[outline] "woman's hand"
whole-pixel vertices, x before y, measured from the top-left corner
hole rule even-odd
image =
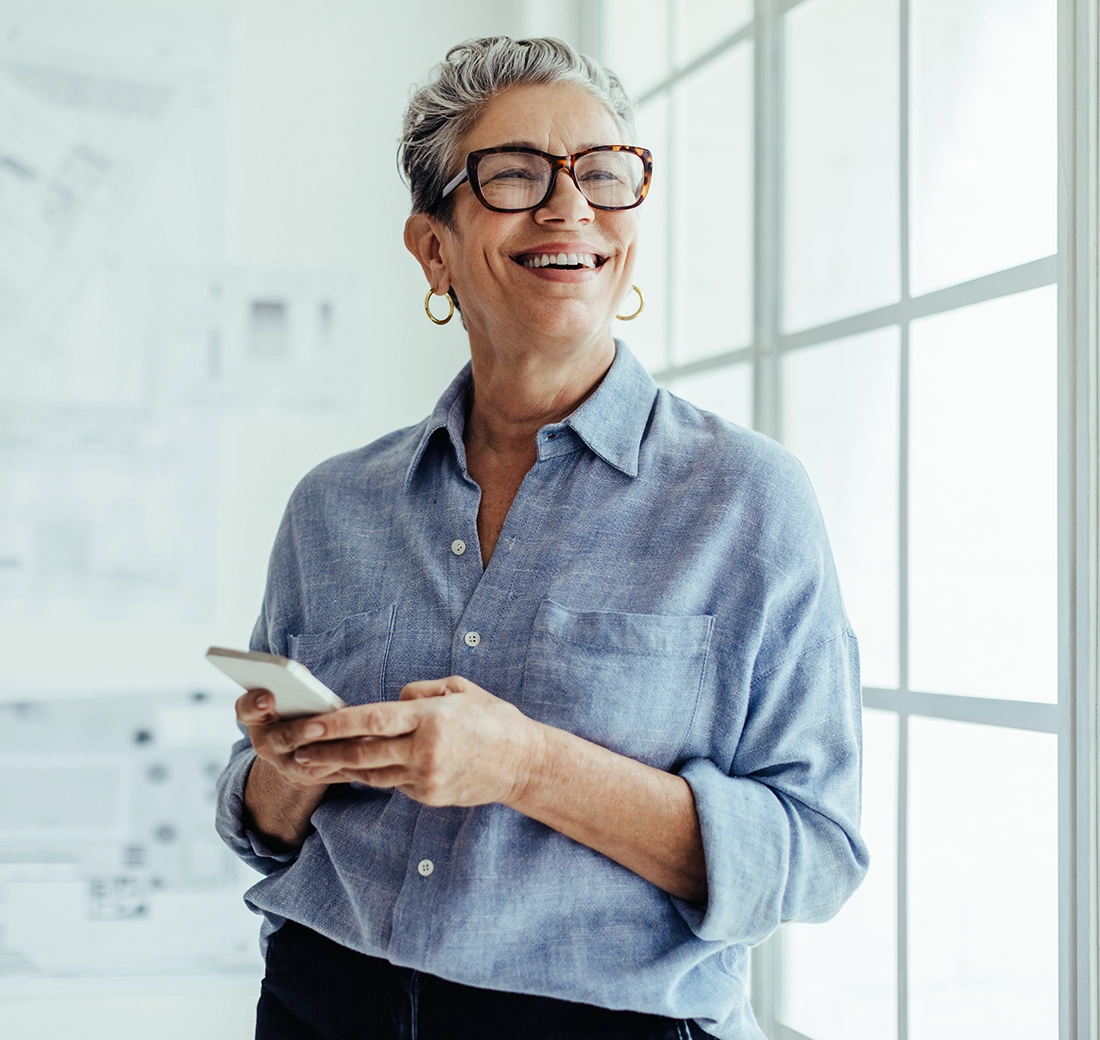
[[[257,756],[250,769],[244,793],[244,801],[249,829],[263,836],[274,850],[283,851],[299,848],[312,829],[310,818],[333,779],[320,782],[307,774],[294,760],[294,752],[299,745],[296,739],[298,720],[282,722],[273,711],[274,698],[268,690],[256,689],[243,694],[236,702],[236,716],[246,729]]]
[[[302,742],[300,734],[303,724],[310,719],[283,721],[273,711],[274,699],[268,690],[256,689],[247,692],[238,699],[235,706],[237,719],[246,729],[257,756],[287,784],[305,789],[322,788],[334,782],[343,782],[338,778],[319,780],[295,763],[294,754]]]
[[[252,828],[279,850],[299,847],[311,831],[310,817],[331,784],[357,781],[380,788],[395,788],[411,798],[432,806],[456,805],[469,806],[513,799],[523,784],[526,769],[539,742],[541,728],[511,705],[461,677],[410,683],[402,691],[400,700],[348,707],[326,714],[282,722],[273,712],[273,697],[265,690],[250,691],[237,700],[237,717],[247,730],[257,756],[249,775],[244,797]]]
[[[700,829],[691,789],[682,778],[630,759],[560,729],[541,724],[463,677],[409,683],[398,700],[348,707],[326,714],[282,723],[265,714],[254,699],[242,715],[242,702],[263,695],[254,691],[238,702],[238,715],[248,728],[259,757],[250,775],[245,799],[260,831],[293,848],[309,833],[309,818],[329,784],[351,781],[397,790],[424,804],[439,806],[502,803],[602,853],[670,893],[699,904],[707,900],[707,879]]]
[[[320,784],[355,780],[375,787],[394,788],[414,800],[433,806],[467,806],[512,801],[523,785],[540,740],[540,727],[513,706],[459,675],[441,679],[410,683],[402,690],[399,701],[366,704],[284,724],[276,738],[277,752],[288,774],[301,784]]]

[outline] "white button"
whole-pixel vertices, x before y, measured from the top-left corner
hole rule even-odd
[[[468,631],[464,637],[464,641],[468,647],[477,647],[481,640],[480,634],[476,631]]]
[[[454,555],[459,556],[463,555],[466,550],[466,543],[460,539],[456,539],[451,544],[451,550]]]
[[[425,859],[420,861],[417,868],[420,875],[427,877],[433,873],[434,869],[434,863],[429,859]]]

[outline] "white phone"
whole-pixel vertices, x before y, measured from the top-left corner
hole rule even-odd
[[[281,719],[290,719],[332,711],[345,706],[344,702],[300,663],[282,656],[255,651],[244,651],[218,647],[209,647],[205,658],[247,690],[263,688],[271,692],[275,699],[274,710]]]

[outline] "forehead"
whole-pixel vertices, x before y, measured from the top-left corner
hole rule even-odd
[[[512,87],[495,96],[485,107],[479,120],[463,141],[463,151],[506,145],[526,145],[556,154],[568,154],[593,145],[626,143],[615,117],[601,101],[582,87],[572,83],[555,83]]]

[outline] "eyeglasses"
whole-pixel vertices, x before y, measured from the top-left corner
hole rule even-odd
[[[646,148],[622,145],[605,145],[586,149],[572,155],[559,156],[520,146],[509,146],[472,151],[467,157],[465,168],[444,187],[440,196],[440,202],[467,179],[480,204],[495,212],[518,212],[537,209],[544,205],[553,193],[558,173],[565,169],[591,207],[603,210],[621,210],[636,207],[645,199],[652,176],[652,155]]]

